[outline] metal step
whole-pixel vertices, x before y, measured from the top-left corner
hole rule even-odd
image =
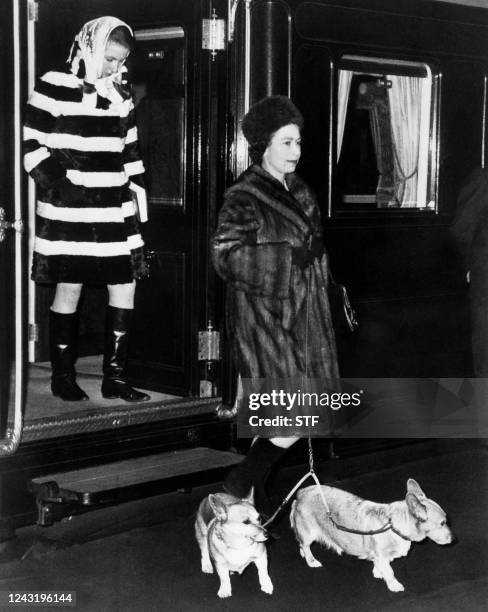
[[[204,447],[196,447],[110,463],[68,472],[55,473],[33,478],[29,483],[29,490],[35,494],[38,511],[38,525],[52,525],[55,519],[69,512],[58,511],[57,506],[84,507],[107,505],[158,494],[171,490],[188,488],[219,480],[230,467],[240,462],[244,456],[232,452],[222,451]]]

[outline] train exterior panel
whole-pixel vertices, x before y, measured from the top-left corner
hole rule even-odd
[[[355,333],[338,335],[341,372],[346,377],[468,377],[472,375],[468,297],[463,267],[449,232],[460,187],[472,168],[485,165],[487,129],[488,11],[474,1],[451,3],[423,0],[261,0],[137,1],[16,0],[7,3],[0,27],[3,47],[0,134],[5,145],[0,154],[4,238],[0,244],[0,398],[1,402],[0,517],[7,538],[12,526],[31,521],[55,506],[53,489],[44,488],[41,502],[33,479],[124,461],[204,446],[222,453],[237,443],[233,423],[216,415],[217,406],[232,408],[237,378],[231,360],[224,325],[225,290],[210,266],[209,244],[224,190],[248,164],[247,148],[238,126],[250,104],[268,94],[290,95],[304,115],[303,152],[298,171],[318,194],[334,278],[347,286],[361,325]],[[95,401],[86,408],[60,406],[47,393],[49,370],[46,318],[52,297],[52,287],[36,287],[28,280],[36,191],[21,169],[21,130],[23,107],[36,76],[65,61],[73,36],[85,20],[110,13],[132,24],[137,44],[130,61],[142,153],[147,171],[149,219],[144,232],[152,275],[139,283],[130,364],[131,381],[153,394],[149,407],[129,409]],[[80,351],[82,376],[95,385],[103,334],[105,289],[90,286],[83,295]],[[358,441],[335,441],[334,453],[363,452],[375,444]],[[132,495],[150,494],[152,487],[135,484]],[[180,473],[167,481],[199,482]],[[330,454],[331,445],[323,443],[323,453]],[[225,469],[227,459],[211,468]]]

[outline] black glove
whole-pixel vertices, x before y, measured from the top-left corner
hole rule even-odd
[[[291,251],[292,253],[292,264],[298,267],[303,270],[313,262],[314,258],[312,253],[307,246],[301,246],[299,247],[292,247]]]
[[[320,260],[325,252],[325,247],[322,238],[314,235],[311,240],[309,248],[313,258]]]
[[[86,195],[83,187],[74,184],[66,177],[54,182],[53,188],[58,198],[62,203],[69,204],[86,204]]]

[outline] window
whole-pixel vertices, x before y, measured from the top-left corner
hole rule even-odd
[[[434,82],[431,69],[427,64],[348,55],[342,58],[338,71],[336,172],[337,206],[339,210],[402,209],[435,210],[434,168],[435,138],[433,103],[435,99]]]

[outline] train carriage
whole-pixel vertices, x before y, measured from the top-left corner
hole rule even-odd
[[[197,0],[191,2],[87,0],[16,0],[4,3],[1,25],[1,135],[0,300],[0,503],[1,539],[9,539],[16,526],[35,521],[45,525],[66,514],[218,478],[240,457],[228,450],[236,444],[233,422],[219,417],[215,408],[233,404],[237,376],[230,359],[224,327],[224,288],[214,274],[209,257],[209,243],[224,190],[248,164],[247,147],[238,127],[250,103],[270,94],[290,95],[305,117],[303,152],[298,171],[317,192],[334,277],[347,285],[361,326],[352,334],[338,334],[341,371],[347,377],[468,377],[472,375],[468,298],[463,266],[449,235],[459,189],[472,168],[485,165],[487,128],[488,12],[482,1],[386,0]],[[46,318],[54,289],[29,282],[36,199],[35,186],[22,170],[21,129],[24,105],[36,77],[66,58],[74,34],[85,21],[109,13],[132,24],[137,45],[129,61],[143,159],[146,166],[149,220],[144,230],[151,275],[138,283],[130,363],[131,382],[152,394],[149,404],[130,407],[102,399],[98,389],[106,289],[88,286],[83,292],[78,375],[92,391],[90,403],[69,406],[50,395]],[[385,443],[378,440],[339,440],[321,445],[324,455],[370,451]]]

